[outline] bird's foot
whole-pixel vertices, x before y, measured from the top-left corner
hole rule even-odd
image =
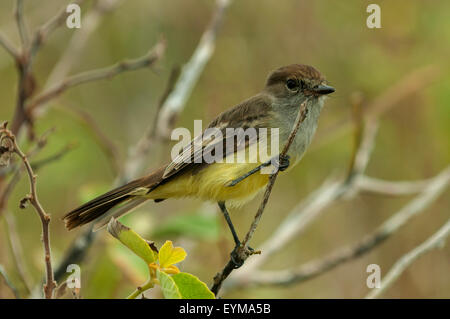
[[[238,243],[235,247],[231,253],[230,256],[235,268],[236,269],[240,268],[248,257],[254,254],[258,254],[262,253],[260,251],[256,251],[252,248],[251,247]]]
[[[277,165],[278,163],[278,168],[280,171],[284,171],[285,170],[289,167],[290,163],[290,156],[288,155],[283,155],[285,156],[280,156]]]

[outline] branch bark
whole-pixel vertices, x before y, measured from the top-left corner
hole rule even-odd
[[[6,122],[1,129],[0,132],[2,139],[6,138],[10,140],[12,147],[12,152],[18,155],[22,161],[26,169],[29,178],[30,192],[21,202],[22,207],[26,202],[30,202],[40,218],[42,226],[42,239],[44,246],[44,253],[46,273],[46,281],[43,288],[45,297],[50,300],[53,295],[53,291],[56,287],[56,283],[54,280],[51,259],[50,239],[49,230],[50,216],[45,211],[39,201],[36,188],[36,177],[26,155],[20,149],[16,141],[16,137],[6,127]]]
[[[7,39],[5,35],[0,32],[0,46],[2,46],[5,50],[7,52],[17,61],[19,57],[19,52],[17,48]]]
[[[368,235],[353,245],[343,247],[328,255],[309,262],[297,268],[277,271],[260,271],[253,265],[232,279],[227,289],[232,288],[260,285],[284,285],[296,283],[311,279],[328,271],[343,263],[358,257],[369,251],[383,242],[394,234],[411,219],[426,208],[441,194],[442,194],[450,182],[450,165],[431,180],[419,195],[402,209],[386,221],[371,234]],[[263,254],[267,259],[267,253]]]
[[[379,297],[382,294],[393,284],[408,267],[420,257],[424,254],[434,249],[443,247],[447,238],[450,234],[450,220],[433,235],[423,243],[399,259],[394,265],[384,278],[381,283],[381,287],[373,289],[366,297],[367,299],[371,299]]]
[[[238,258],[237,263],[241,262],[244,263],[247,258],[254,253],[259,253],[250,250],[248,244],[254,234],[261,218],[279,172],[278,168],[275,173],[271,175],[261,203],[256,214],[248,232],[247,233],[240,247],[238,247],[237,254]],[[294,126],[282,151],[280,154],[280,158],[285,157],[299,129],[307,114],[307,105],[308,99],[300,106]],[[213,285],[211,291],[217,296],[223,282],[231,273],[235,268],[235,262],[231,258],[222,271],[215,276]]]
[[[23,6],[24,5],[23,0],[16,0],[15,5],[14,14],[19,32],[22,45],[22,49],[23,47],[25,49],[28,45],[29,40],[29,36],[28,32],[24,18],[23,11],[24,11]]]
[[[58,96],[70,88],[86,83],[111,78],[123,72],[132,71],[153,65],[157,61],[161,58],[165,50],[166,45],[164,40],[162,40],[154,46],[155,47],[142,57],[132,60],[120,62],[112,66],[101,69],[88,71],[69,77],[60,83],[40,94],[30,102],[26,109],[31,116],[39,106]]]

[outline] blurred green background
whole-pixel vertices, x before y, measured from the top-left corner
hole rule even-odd
[[[194,119],[211,120],[220,112],[261,90],[268,73],[279,66],[295,63],[311,64],[320,70],[337,90],[326,104],[313,145],[300,164],[288,174],[279,177],[252,243],[255,248],[272,232],[293,207],[332,174],[346,171],[351,157],[353,138],[350,127],[338,134],[333,131],[351,117],[350,97],[353,92],[363,92],[366,102],[371,102],[411,72],[430,65],[438,71],[434,81],[401,101],[382,116],[375,149],[367,170],[367,175],[391,180],[409,180],[427,178],[436,174],[450,163],[450,38],[449,1],[376,1],[381,7],[382,29],[367,29],[366,24],[368,1],[293,1],[249,0],[234,1],[226,12],[214,54],[201,76],[177,124],[192,130]],[[214,9],[214,0],[137,1],[123,1],[117,9],[105,14],[76,61],[71,73],[107,66],[124,59],[142,56],[163,34],[168,44],[165,56],[155,68],[122,74],[112,79],[76,87],[50,103],[49,112],[35,123],[38,135],[52,127],[57,129],[37,159],[53,154],[69,143],[75,143],[77,147],[60,160],[38,171],[38,189],[41,203],[52,216],[51,237],[53,259],[56,264],[80,231],[67,232],[60,218],[68,211],[112,184],[115,177],[108,158],[93,138],[88,128],[66,109],[76,107],[90,113],[104,132],[116,143],[123,158],[154,118],[157,103],[166,85],[171,69],[188,61]],[[233,246],[231,237],[215,206],[205,206],[197,199],[163,201],[159,204],[150,203],[122,220],[146,238],[157,242],[159,247],[167,238],[188,251],[188,257],[179,268],[196,275],[209,285],[213,277],[224,265]],[[223,296],[227,298],[359,298],[367,294],[367,264],[378,263],[384,275],[398,258],[428,238],[450,217],[450,198],[448,190],[437,201],[388,240],[364,256],[343,264],[321,276],[305,282],[286,287],[268,287],[233,291]],[[264,269],[280,269],[295,266],[328,253],[369,233],[408,202],[413,196],[393,197],[363,194],[350,201],[339,201],[271,260]],[[121,246],[103,230],[82,264],[82,298],[123,298],[145,280],[145,267]],[[450,298],[450,250],[448,244],[444,249],[432,251],[413,264],[384,296],[388,298]],[[7,205],[15,217],[28,271],[36,285],[44,272],[39,220],[31,208],[20,210],[17,203],[28,191],[27,180],[23,177]],[[40,89],[76,30],[62,27],[55,32],[37,56],[34,73]],[[0,120],[11,120],[16,101],[17,75],[14,63],[4,50],[0,50]],[[55,14],[66,1],[24,1],[28,27],[33,30]],[[17,45],[19,38],[12,13],[14,0],[0,1],[0,30]],[[258,199],[231,214],[240,235],[246,233],[259,204]],[[3,221],[0,236],[0,261],[20,289],[20,283],[12,261]],[[169,160],[170,145],[155,147],[148,160],[148,171]],[[0,282],[0,298],[12,297],[8,288]],[[92,9],[94,1],[88,1],[82,8],[82,16]]]

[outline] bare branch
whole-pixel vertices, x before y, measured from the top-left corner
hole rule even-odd
[[[231,0],[217,0],[216,8],[213,18],[205,31],[197,47],[189,61],[184,67],[182,73],[185,76],[179,76],[173,71],[168,87],[171,93],[162,98],[162,102],[154,123],[158,123],[156,128],[157,134],[154,133],[154,128],[150,127],[145,130],[145,135],[140,140],[137,145],[130,149],[125,169],[116,179],[115,184],[134,178],[141,172],[145,158],[157,136],[164,139],[174,124],[176,115],[181,112],[189,96],[190,92],[195,85],[204,67],[214,51],[214,44],[223,15]],[[65,271],[65,266],[76,258],[76,260],[81,261],[85,255],[94,238],[94,234],[88,229],[76,239],[74,243],[69,249],[63,260],[59,265],[57,273]],[[175,84],[171,82],[173,78],[178,78]],[[174,87],[172,91],[172,84]]]
[[[3,172],[5,175],[9,172],[15,172],[9,182],[0,193],[0,216],[6,208],[7,201],[12,191],[20,179],[22,171],[19,165],[14,164],[4,167],[10,169]],[[46,144],[48,136],[55,130],[51,129],[43,133],[36,142],[33,148],[28,152],[27,157],[29,160],[33,156],[40,152]],[[0,139],[1,143],[4,139]],[[7,143],[10,143],[9,138]],[[33,165],[32,163],[32,168],[35,169]]]
[[[132,71],[151,66],[162,57],[166,46],[164,40],[162,40],[151,50],[145,55],[136,59],[118,63],[112,66],[101,69],[84,72],[70,77],[39,95],[30,102],[27,108],[29,113],[32,114],[41,104],[46,103],[50,100],[56,97],[68,89],[85,83],[111,78],[123,72]]]
[[[130,148],[129,153],[122,172],[118,175],[117,180],[120,182],[125,182],[135,177],[142,170],[146,157],[157,139],[156,129],[160,118],[161,109],[165,101],[173,89],[180,72],[180,68],[176,67],[172,71],[165,90],[158,104],[158,108],[152,125],[148,127],[146,132],[133,147]]]
[[[25,105],[34,92],[35,86],[35,81],[32,72],[32,68],[35,56],[41,47],[43,43],[54,30],[63,23],[68,15],[65,5],[59,13],[48,21],[37,30],[32,38],[29,46],[23,48],[23,52],[19,55],[17,55],[16,62],[19,74],[18,81],[18,93],[14,115],[11,125],[12,134],[18,136],[24,123],[31,125],[32,121],[30,117],[30,113],[26,110]],[[73,3],[80,4],[85,0],[77,0]],[[33,133],[31,129],[29,133],[31,138],[33,137]],[[21,8],[18,1],[18,8]],[[19,12],[22,10],[16,10]]]
[[[387,181],[363,175],[358,177],[357,178],[355,188],[360,192],[366,192],[379,193],[385,195],[395,196],[402,195],[406,195],[416,193],[420,193],[431,181],[430,179],[415,181]]]
[[[239,246],[237,251],[238,263],[240,262],[244,263],[247,258],[251,255],[258,252],[251,251],[248,247],[248,244],[254,234],[261,218],[279,172],[278,168],[273,175],[271,175],[264,194],[263,199],[260,205],[249,230],[240,246]],[[306,107],[308,100],[305,100],[300,106],[294,126],[288,138],[288,140],[279,156],[284,159],[301,125],[305,119],[307,114],[307,109]],[[214,283],[211,290],[216,296],[219,291],[223,282],[235,268],[236,261],[232,261],[231,257],[229,261],[222,271],[223,272],[217,274],[214,278]]]
[[[28,45],[29,39],[28,31],[26,26],[23,14],[24,9],[23,8],[23,0],[16,0],[15,5],[14,14],[19,32],[23,50],[24,49],[26,49]]]
[[[435,177],[430,180],[424,191],[402,209],[386,221],[371,234],[366,236],[361,240],[355,244],[343,247],[328,255],[309,262],[296,269],[281,270],[275,271],[257,271],[255,265],[252,265],[236,276],[231,277],[227,284],[226,288],[234,288],[252,285],[283,285],[301,282],[315,277],[324,273],[345,262],[358,257],[374,248],[391,236],[403,226],[412,218],[421,212],[431,204],[446,188],[450,182],[450,166]],[[260,257],[267,257],[266,250],[264,250],[265,254]]]
[[[199,77],[207,63],[211,57],[215,49],[215,40],[225,11],[231,2],[231,0],[216,0],[216,8],[212,19],[203,34],[198,45],[189,61],[184,66],[174,89],[163,104],[157,126],[157,130],[159,137],[166,138],[170,135],[171,129],[178,115],[183,109]]]
[[[263,212],[266,205],[275,181],[278,175],[279,171],[278,168],[275,173],[271,175],[270,179],[263,197],[263,200],[257,212],[249,230],[244,239],[243,244],[244,246],[248,244],[252,237],[258,225]],[[300,107],[294,127],[289,135],[288,140],[283,149],[280,155],[280,159],[281,158],[285,157],[299,129],[301,124],[305,120],[307,113],[307,109],[306,107],[307,101],[304,101]]]
[[[259,250],[264,251],[264,254],[247,262],[244,266],[237,270],[230,278],[231,285],[240,280],[249,276],[275,253],[293,238],[303,232],[310,223],[318,218],[325,209],[344,195],[354,193],[354,185],[358,175],[363,173],[367,165],[375,138],[378,126],[377,122],[372,121],[364,125],[361,141],[358,143],[359,147],[355,152],[353,158],[350,172],[345,178],[335,181],[327,180],[315,191],[293,209],[274,232],[261,246]]]
[[[32,167],[34,171],[36,171],[49,164],[61,159],[62,158],[66,155],[72,150],[76,147],[76,144],[70,143],[66,145],[62,148],[62,149],[51,155],[42,159],[31,162],[31,167]]]
[[[442,73],[438,65],[427,65],[413,70],[405,75],[395,83],[391,84],[387,90],[381,94],[373,101],[367,104],[364,109],[363,116],[364,120],[369,120],[378,118],[400,103],[403,100],[419,92],[423,92],[423,89],[434,83]],[[309,153],[336,139],[342,137],[342,135],[348,132],[350,128],[350,119],[344,119],[326,131],[325,129],[323,134],[319,134],[316,138],[317,142],[309,148]]]
[[[366,298],[370,299],[379,297],[382,293],[386,291],[411,264],[424,254],[434,249],[443,247],[445,243],[446,238],[450,235],[450,220],[440,228],[437,232],[420,245],[408,253],[403,256],[399,259],[385,276],[381,283],[381,287],[377,289],[373,289],[366,297]]]
[[[19,52],[9,40],[0,32],[0,46],[1,46],[16,60],[18,59],[20,54]]]
[[[38,29],[33,36],[31,42],[30,53],[29,51],[30,59],[30,65],[32,60],[42,45],[48,38],[51,34],[54,31],[64,23],[69,14],[66,10],[66,6],[64,6],[56,15],[51,18],[44,24],[40,27]],[[72,3],[80,5],[85,1],[83,0],[76,0]]]
[[[48,77],[44,86],[44,90],[46,90],[65,79],[74,65],[80,58],[91,34],[96,30],[100,23],[104,14],[113,10],[119,6],[125,0],[99,0],[94,5],[93,9],[84,14],[83,17],[82,28],[74,32],[67,47]],[[48,108],[43,104],[39,109],[38,114],[40,117]]]
[[[44,294],[47,299],[52,298],[54,288],[56,287],[56,283],[53,278],[53,273],[51,261],[51,256],[49,232],[50,217],[44,210],[37,197],[36,184],[36,177],[26,155],[21,150],[17,144],[16,138],[6,127],[6,122],[1,129],[0,133],[10,140],[13,146],[13,152],[17,154],[21,159],[25,167],[28,174],[30,186],[30,194],[25,197],[26,201],[29,201],[35,209],[41,221],[42,227],[42,238],[44,246],[44,250],[46,271],[46,282],[44,285]]]

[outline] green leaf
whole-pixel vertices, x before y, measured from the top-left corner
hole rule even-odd
[[[180,247],[175,247],[174,249],[172,241],[166,241],[159,251],[159,264],[161,268],[165,268],[175,264],[185,259],[186,255],[187,255],[184,249]]]
[[[205,284],[192,274],[181,272],[170,277],[175,283],[183,299],[215,299],[214,295]]]
[[[118,239],[127,247],[148,264],[152,263],[156,261],[158,257],[156,252],[151,248],[149,243],[141,237],[135,232],[129,228],[125,226],[113,218],[108,224],[108,230],[114,237]]]
[[[161,271],[157,270],[156,275],[157,273],[157,279],[159,280],[161,288],[163,294],[166,299],[182,299],[181,293],[180,292],[172,277]]]
[[[163,224],[159,226],[152,234],[152,238],[159,237],[171,237],[175,235],[180,235],[189,236],[193,238],[206,239],[213,240],[218,238],[220,233],[220,225],[216,215],[208,214],[196,214],[192,215],[182,215],[173,217]]]

